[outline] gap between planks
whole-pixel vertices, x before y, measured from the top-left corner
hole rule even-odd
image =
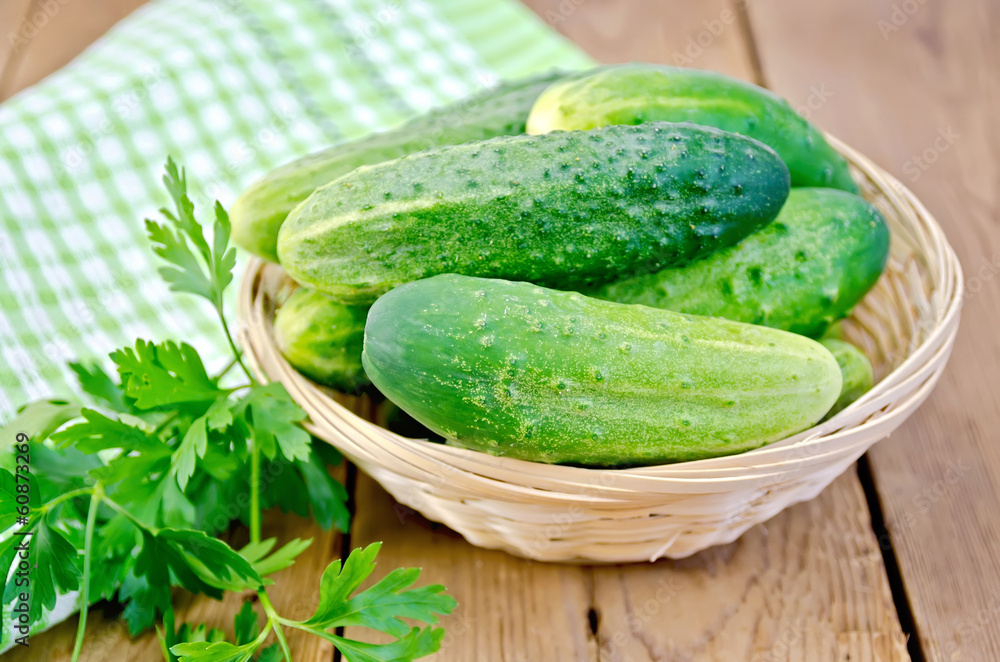
[[[515,610],[539,588],[555,588],[553,604],[541,603],[538,622],[504,623],[511,613],[503,611],[463,616],[462,611],[448,619],[449,645],[438,659],[449,659],[449,652],[464,646],[460,642],[473,636],[490,638],[494,634],[500,635],[499,649],[478,649],[478,657],[450,657],[463,660],[502,660],[568,659],[563,648],[546,648],[555,654],[549,657],[524,657],[523,641],[510,641],[512,632],[551,638],[565,634],[573,636],[572,654],[583,653],[579,659],[595,659],[600,650],[611,651],[603,659],[621,659],[620,655],[610,650],[619,631],[626,634],[622,649],[636,645],[648,653],[658,646],[675,645],[633,624],[657,625],[659,612],[650,616],[653,604],[658,604],[655,590],[646,611],[637,603],[646,589],[664,589],[653,581],[661,573],[683,577],[692,584],[693,601],[668,600],[680,610],[676,624],[685,625],[692,608],[715,596],[725,598],[718,577],[732,581],[733,573],[742,573],[740,560],[755,559],[769,569],[774,567],[766,541],[779,530],[796,531],[790,538],[804,543],[806,559],[785,559],[791,563],[776,580],[774,596],[751,590],[763,581],[742,576],[739,583],[752,589],[740,595],[754,595],[760,612],[750,620],[761,642],[774,642],[761,653],[773,659],[808,659],[791,655],[807,643],[799,640],[791,615],[802,615],[782,612],[782,602],[802,599],[799,584],[822,586],[824,577],[803,574],[809,559],[842,558],[835,547],[821,553],[809,518],[816,517],[821,523],[832,514],[845,517],[840,523],[860,538],[860,558],[871,559],[871,541],[865,542],[867,513],[853,473],[838,480],[817,501],[794,507],[764,528],[759,527],[731,546],[709,551],[683,562],[661,562],[656,565],[593,569],[533,564],[495,552],[475,549],[443,530],[431,531],[433,526],[416,516],[405,517],[412,526],[430,533],[435,546],[457,548],[448,567],[438,567],[445,555],[429,557],[422,581],[435,582],[444,574],[484,575],[492,572],[506,581],[496,586],[500,595],[479,595],[463,601],[474,606],[476,599],[485,599],[490,607],[505,601]],[[638,1],[627,5],[600,0],[572,3],[532,0],[528,4],[544,15],[544,8],[563,13],[568,5],[572,10],[554,25],[604,61],[639,59],[671,63],[671,56],[683,47],[685,38],[699,33],[704,21],[717,18],[729,6],[718,2],[695,3]],[[879,600],[862,599],[857,605],[839,605],[837,617],[844,626],[810,636],[835,644],[855,661],[873,653],[880,655],[877,659],[905,659],[898,651],[899,632],[890,604],[886,606],[885,572],[878,563],[866,559],[872,584],[856,584],[852,574],[841,575],[844,586],[827,585],[824,590],[836,592],[867,590]],[[747,16],[742,30],[727,30],[698,56],[695,66],[718,69],[744,78],[758,80],[762,69],[747,46],[754,37]],[[388,546],[379,567],[384,571],[399,564],[408,565],[418,556],[420,536]],[[109,634],[99,639],[110,643],[104,658],[97,656],[88,659],[105,659],[112,649],[120,655],[121,633],[116,623],[103,623],[93,615],[93,626]],[[709,611],[723,627],[748,617],[744,614],[723,614],[714,603]],[[335,542],[330,542],[319,565],[323,566],[343,549]],[[811,604],[803,613],[816,609],[812,615],[828,624],[836,620],[819,608],[823,605]],[[313,595],[319,576],[310,581],[303,577],[290,580],[301,583],[304,590]],[[371,514],[398,520],[398,510],[370,508]],[[366,476],[359,477],[361,489],[373,489],[373,500],[380,491]],[[356,528],[358,545],[366,532],[373,533],[363,521]],[[290,521],[296,528],[287,537],[301,536],[305,523]],[[878,614],[876,622],[858,621],[857,614]],[[734,659],[734,648],[729,647],[716,659]],[[728,641],[741,639],[727,631],[714,637]],[[591,631],[590,609],[596,614],[597,637]],[[550,626],[565,620],[566,630],[552,630]],[[317,656],[303,659],[331,659],[332,655],[317,652]],[[35,79],[48,72],[40,62]],[[574,602],[568,610],[563,599],[567,593]],[[300,566],[285,572],[303,576]],[[618,600],[623,610],[609,608]],[[775,620],[770,611],[778,609],[779,619]],[[473,628],[473,619],[486,619]],[[621,602],[627,591],[629,603]],[[794,589],[792,595],[784,595],[789,588]],[[681,632],[687,639],[693,633]],[[406,530],[405,520],[399,528]]]
[[[472,547],[393,502],[368,478],[359,474],[357,496],[366,508],[358,513],[352,533],[354,544],[382,539],[385,566],[423,565],[426,581],[445,582],[460,602],[459,612],[445,620],[451,639],[435,661],[500,660],[504,662],[547,659],[658,662],[662,660],[909,660],[860,481],[851,470],[813,501],[795,506],[733,544],[675,562],[603,568],[539,564]],[[627,4],[593,0],[581,3],[529,0],[530,7],[601,61],[645,60],[706,67],[754,81],[762,70],[750,52],[750,20],[722,1],[699,3],[639,1]],[[704,48],[693,47],[694,62],[679,62],[690,39],[726,18],[730,19]]]
[[[795,105],[808,105],[812,118],[900,178],[937,217],[966,271],[962,322],[949,365],[932,395],[900,429],[869,451],[872,485],[880,503],[923,655],[933,662],[1000,660],[1000,522],[1000,446],[995,442],[1000,410],[997,370],[1000,360],[1000,234],[996,233],[1000,210],[1000,140],[995,117],[1000,98],[1000,5],[996,0],[923,0],[914,3],[885,0],[800,1],[754,0],[748,4],[767,79]]]

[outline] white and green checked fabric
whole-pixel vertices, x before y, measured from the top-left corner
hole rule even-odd
[[[545,26],[534,14],[512,0],[156,0],[130,16],[70,65],[0,106],[0,422],[9,419],[18,405],[42,397],[72,393],[76,386],[65,362],[77,359],[103,361],[109,352],[138,338],[192,342],[212,363],[222,360],[226,350],[211,312],[194,298],[169,292],[156,272],[157,260],[148,247],[142,221],[168,202],[160,179],[167,154],[186,167],[193,200],[204,215],[215,198],[227,205],[250,181],[287,160],[334,143],[388,127],[429,108],[475,92],[498,81],[556,67],[588,67],[589,59]],[[35,632],[63,619],[76,609],[76,594],[63,595]],[[11,623],[8,605],[2,622]]]
[[[193,200],[204,215],[215,197],[227,204],[252,180],[282,162],[333,143],[389,127],[410,116],[506,79],[554,67],[580,68],[591,61],[515,0],[156,0],[129,17],[68,66],[0,106],[0,421],[8,419],[19,404],[42,397],[72,393],[75,381],[65,366],[66,360],[103,360],[107,353],[138,338],[186,340],[218,363],[225,347],[209,310],[190,297],[169,292],[156,273],[157,261],[147,245],[142,220],[168,202],[159,180],[168,153],[187,169]]]

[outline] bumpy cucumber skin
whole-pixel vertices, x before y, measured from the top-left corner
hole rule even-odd
[[[845,316],[878,280],[888,260],[890,236],[884,217],[869,203],[856,195],[829,188],[795,188],[775,220],[737,244],[689,265],[621,280],[589,293],[595,297],[625,303],[635,303],[682,312],[768,326],[813,337],[820,336],[830,323]]]
[[[841,392],[837,400],[825,417],[829,418],[844,409],[871,389],[874,383],[873,368],[866,355],[859,349],[850,343],[839,339],[824,337],[819,342],[831,352],[840,367],[842,375],[842,387]]]
[[[364,330],[368,309],[364,306],[349,306],[336,302],[324,293],[299,287],[277,311],[274,322],[275,340],[283,356],[298,370],[315,381],[344,392],[351,392],[370,383],[361,364]]]
[[[752,449],[810,427],[833,405],[841,390],[841,372],[833,356],[816,341],[778,330],[639,306],[617,304],[525,283],[475,278],[447,274],[404,285],[381,297],[372,307],[366,327],[363,364],[373,383],[391,400],[452,443],[488,453],[539,462],[607,466],[655,464],[733,454]]]
[[[506,82],[491,90],[425,113],[394,129],[324,149],[293,161],[270,172],[250,185],[231,206],[232,239],[239,247],[277,263],[276,241],[279,229],[289,212],[317,188],[360,166],[383,162],[432,147],[524,133],[526,120],[535,99],[551,83],[565,74],[557,70],[537,76]]]
[[[844,158],[832,148],[819,131],[789,105],[787,101],[760,87],[710,71],[637,63],[602,67],[585,74],[570,76],[550,86],[537,100],[527,123],[528,133],[539,134],[555,130],[583,130],[611,124],[637,124],[649,121],[686,121],[713,126],[752,137],[772,147],[784,160],[790,170],[792,186],[823,186],[858,192]]]
[[[278,252],[282,266],[297,282],[328,292],[346,303],[369,303],[394,286],[444,272],[521,280],[564,289],[595,286],[635,272],[688,262],[735,243],[774,218],[789,193],[788,170],[771,148],[746,137],[692,124],[649,123],[635,127],[615,126],[584,132],[561,132],[540,136],[507,137],[426,151],[381,164],[359,168],[315,192],[289,215],[279,234]]]

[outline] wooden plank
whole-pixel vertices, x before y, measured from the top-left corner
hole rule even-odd
[[[444,532],[433,533],[426,522],[413,515],[400,525],[388,497],[367,478],[359,475],[357,495],[360,507],[352,534],[352,545],[385,539],[385,566],[423,565],[426,581],[443,581],[461,602],[457,614],[445,621],[452,643],[435,660],[478,660],[593,659],[594,651],[602,662],[685,660],[908,660],[905,643],[895,612],[883,563],[858,478],[853,470],[833,484],[817,501],[792,508],[730,546],[705,552],[683,561],[605,568],[543,566],[476,549]],[[756,65],[746,49],[748,41],[736,18],[736,8],[722,3],[640,2],[629,4],[591,1],[583,4],[541,0],[528,0],[534,10],[596,57],[611,61],[638,59],[674,62],[674,56],[729,9],[734,17],[702,44],[703,52],[685,65],[707,67],[753,79]],[[586,626],[596,624],[596,637]]]
[[[4,0],[0,5],[0,94],[6,87],[5,83],[16,65],[17,59],[23,52],[25,46],[34,27],[26,17],[31,0]]]
[[[590,594],[588,570],[577,566],[534,563],[499,552],[475,548],[441,525],[433,525],[411,510],[394,502],[371,478],[359,473],[355,493],[358,506],[351,534],[351,547],[359,547],[378,540],[383,542],[376,574],[379,578],[395,567],[422,567],[421,584],[442,583],[461,605],[456,612],[441,621],[447,633],[441,651],[433,659],[439,662],[558,660],[562,662],[584,662],[596,660],[596,641],[590,631],[587,616]],[[346,636],[366,640],[369,632],[347,627]]]
[[[331,560],[340,557],[341,537],[337,532],[323,531],[309,520],[275,511],[264,514],[262,538],[277,537],[279,546],[294,538],[313,538],[313,543],[298,559],[295,565],[271,576],[275,583],[269,594],[279,614],[297,619],[307,619],[316,607],[320,580],[323,571]],[[127,629],[120,618],[105,618],[98,610],[92,610],[88,617],[85,643],[80,659],[84,662],[106,662],[113,660],[162,661],[159,644],[155,631],[151,630],[134,639],[130,639]],[[204,623],[224,631],[231,640],[233,636],[233,618],[245,599],[257,600],[253,591],[244,595],[226,593],[222,602],[178,591],[175,606],[177,623]],[[29,648],[17,647],[4,656],[5,662],[69,662],[79,618],[74,617],[41,634],[31,637]],[[285,630],[294,659],[312,662],[333,661],[333,644],[298,630]],[[233,544],[239,546],[246,543],[247,531],[241,530],[234,533]],[[262,615],[259,620],[262,627],[264,620]]]
[[[593,569],[602,661],[656,662],[660,660],[754,660],[808,662],[827,662],[833,660],[909,660],[892,600],[877,540],[869,528],[869,509],[853,469],[839,478],[815,500],[791,507],[763,526],[755,527],[734,544],[705,551],[682,561]]]
[[[538,564],[474,548],[441,528],[435,528],[396,506],[368,479],[360,475],[356,497],[360,504],[352,539],[354,546],[376,539],[385,540],[380,566],[382,573],[398,565],[421,565],[426,569],[422,582],[446,582],[462,608],[444,623],[449,631],[440,660],[591,660],[666,659],[658,651],[699,650],[698,659],[739,659],[744,651],[764,651],[762,659],[794,659],[801,648],[833,641],[855,661],[874,651],[883,660],[907,659],[899,649],[900,631],[893,618],[880,557],[871,554],[870,521],[859,497],[857,479],[851,475],[837,481],[818,501],[789,510],[764,527],[758,527],[736,544],[676,563],[597,569]],[[751,79],[756,67],[737,19],[723,12],[733,8],[723,3],[641,2],[627,4],[601,0],[530,0],[535,10],[597,57],[609,61],[644,59],[712,68]],[[127,649],[119,624],[93,619],[97,646],[88,646],[87,659],[155,659],[155,648]],[[63,659],[75,625],[71,622],[60,628],[62,646],[37,659]],[[289,571],[303,595],[314,596],[317,575],[299,583],[301,565]],[[733,586],[748,588],[740,609],[733,609]],[[698,646],[695,633],[716,638],[726,646]],[[340,551],[334,542],[316,564],[319,569]],[[295,659],[329,659],[328,651],[302,652]],[[676,591],[661,612],[654,609],[654,604],[674,587]],[[225,612],[213,602],[200,614]],[[590,631],[591,609],[596,617],[596,636]],[[803,550],[798,558],[787,550],[791,544]],[[756,622],[752,638],[741,631]],[[808,600],[810,591],[830,599]],[[831,522],[831,527],[815,528],[817,523]]]
[[[677,0],[634,0],[627,2],[616,0],[523,0],[543,19],[603,64],[634,61],[657,62],[722,71],[747,80],[754,79],[754,66],[741,25],[740,14],[727,0],[702,0],[696,3]]]
[[[933,394],[905,426],[870,452],[872,473],[926,660],[1000,660],[1000,451],[996,436],[1000,410],[997,374],[1000,357],[1000,237],[996,226],[1000,213],[1000,146],[995,117],[1000,95],[1000,3],[987,0],[909,1],[883,0],[802,1],[754,0],[749,7],[765,75],[773,87],[802,105],[814,87],[825,85],[830,96],[814,114],[822,125],[874,159],[910,186],[941,222],[965,269],[966,283],[961,329],[947,370]]]
[[[423,582],[443,582],[460,603],[457,612],[443,621],[448,636],[435,661],[599,660],[603,662],[659,662],[663,660],[756,660],[802,662],[837,660],[875,660],[885,662],[909,660],[861,485],[852,469],[812,502],[794,506],[733,544],[703,552],[685,560],[609,567],[581,567],[540,564],[472,547],[451,532],[397,504],[367,476],[359,475],[356,500],[364,505],[352,531],[352,547],[384,540],[377,577],[397,566],[424,567]],[[366,633],[348,629],[348,636],[364,637]],[[593,618],[596,634],[588,628]]]
[[[24,22],[19,23],[14,41],[15,55],[0,81],[0,100],[7,98],[17,91],[34,83],[67,63],[112,26],[148,0],[80,0],[43,2],[39,0],[28,0],[29,5],[24,14]],[[24,4],[23,0],[3,0],[3,4]]]

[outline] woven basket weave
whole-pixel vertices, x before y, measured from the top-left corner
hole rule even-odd
[[[347,397],[320,387],[293,369],[281,356],[273,340],[272,323],[277,302],[294,286],[280,267],[257,260],[248,266],[239,293],[240,332],[248,361],[260,379],[280,381],[310,416],[309,431],[335,446],[404,505],[461,533],[472,544],[544,561],[609,563],[684,557],[711,546],[731,542],[753,525],[766,521],[789,505],[813,498],[873,445],[896,429],[928,396],[944,368],[958,328],[962,289],[961,267],[939,226],[909,190],[866,158],[832,138],[831,142],[849,161],[864,196],[881,210],[893,231],[888,270],[845,323],[845,336],[864,350],[875,366],[876,385],[870,392],[828,421],[787,439],[738,455],[660,466],[613,470],[591,469],[526,462],[399,436],[370,422],[374,415],[368,399]]]

